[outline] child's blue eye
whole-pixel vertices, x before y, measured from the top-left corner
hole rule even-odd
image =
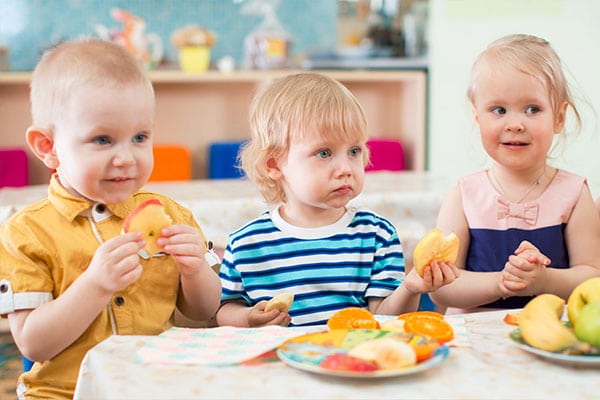
[[[362,149],[360,147],[356,146],[354,147],[352,147],[348,152],[349,155],[355,157],[361,154],[362,153]]]
[[[496,114],[501,115],[507,114],[506,113],[506,109],[503,107],[494,107],[491,111]]]
[[[328,150],[321,150],[317,152],[316,155],[319,158],[327,158],[331,156],[331,152]]]
[[[142,143],[148,139],[148,135],[145,133],[137,133],[133,138],[133,142],[140,143]]]
[[[111,143],[111,139],[107,136],[105,135],[101,135],[103,136],[98,136],[93,139],[93,142],[96,144],[101,144],[101,145],[105,144],[109,144]]]
[[[526,108],[525,113],[528,114],[535,114],[539,112],[540,112],[540,108],[537,106],[530,106]]]

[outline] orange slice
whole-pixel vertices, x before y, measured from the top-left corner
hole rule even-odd
[[[426,315],[415,315],[405,318],[405,330],[410,333],[420,334],[431,337],[441,342],[447,342],[453,339],[454,335],[452,326],[445,320],[437,317]]]
[[[338,311],[329,318],[327,325],[330,329],[379,329],[380,327],[379,322],[374,317],[372,313],[366,309],[355,307],[349,307]]]
[[[511,325],[515,325],[518,326],[519,324],[519,313],[517,312],[507,312],[507,313],[503,319],[504,322]]]
[[[432,229],[419,241],[413,252],[413,259],[414,267],[421,277],[423,274],[424,268],[434,260],[444,262],[455,263],[458,256],[459,246],[459,240],[458,235],[451,233],[445,237],[439,229]]]
[[[404,320],[409,317],[416,316],[429,316],[434,317],[439,319],[443,319],[444,318],[443,314],[433,311],[417,311],[415,312],[411,312],[405,313],[398,315],[397,319],[402,320]]]

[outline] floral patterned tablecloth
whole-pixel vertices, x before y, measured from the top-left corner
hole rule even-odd
[[[553,362],[522,350],[509,339],[509,333],[516,328],[503,322],[506,311],[491,311],[462,315],[471,346],[451,347],[448,358],[433,368],[411,375],[374,379],[342,378],[311,373],[291,367],[277,360],[241,365],[214,366],[203,364],[160,364],[144,362],[137,357],[139,351],[153,341],[146,336],[112,336],[89,351],[82,363],[74,399],[186,399],[195,398],[224,399],[463,399],[585,399],[599,398],[600,384],[598,367],[585,367]],[[259,332],[264,328],[255,328]]]

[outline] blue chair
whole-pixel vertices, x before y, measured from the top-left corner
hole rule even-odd
[[[436,306],[434,302],[433,302],[428,294],[425,293],[421,295],[418,310],[421,311],[436,311]]]
[[[209,179],[238,179],[244,176],[243,171],[238,166],[239,163],[238,156],[241,146],[245,143],[244,139],[240,141],[230,141],[214,142],[209,145],[209,162],[208,175]]]
[[[22,356],[23,371],[25,372],[29,371],[32,367],[34,363],[34,362],[30,360],[24,356]]]

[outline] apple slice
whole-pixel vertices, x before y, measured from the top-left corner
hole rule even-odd
[[[127,233],[137,231],[141,232],[143,238],[146,242],[145,250],[149,256],[156,254],[161,252],[161,248],[158,246],[157,241],[160,236],[161,230],[172,223],[172,219],[167,215],[161,202],[157,199],[152,198],[143,202],[134,209],[124,221],[123,226],[123,231]]]
[[[413,252],[413,262],[415,268],[421,277],[423,276],[424,268],[434,260],[444,262],[455,263],[458,256],[459,246],[459,237],[454,233],[450,233],[445,237],[439,229],[432,229],[419,241]]]

